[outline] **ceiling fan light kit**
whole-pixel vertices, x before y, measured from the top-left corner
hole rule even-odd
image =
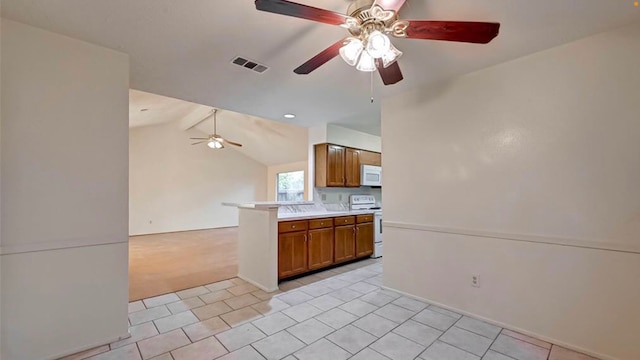
[[[476,22],[411,20],[398,20],[398,12],[407,0],[353,0],[347,10],[346,15],[285,0],[255,0],[255,5],[257,10],[301,18],[346,28],[351,35],[327,48],[294,70],[295,73],[305,75],[310,73],[338,55],[350,66],[355,66],[357,70],[368,72],[378,71],[385,85],[394,84],[404,79],[397,60],[404,54],[392,44],[390,37],[450,41],[486,44],[498,35],[500,23]]]

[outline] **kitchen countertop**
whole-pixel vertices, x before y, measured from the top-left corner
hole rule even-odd
[[[223,202],[222,205],[227,206],[252,209],[264,210],[278,208],[284,206],[312,205],[315,205],[315,203],[311,201],[293,201],[291,202],[257,202],[239,203],[235,203]]]
[[[308,219],[323,218],[354,215],[372,214],[382,210],[378,209],[379,210],[370,210],[338,211],[328,211],[306,212],[288,213],[278,214],[278,221],[284,221],[303,220]]]

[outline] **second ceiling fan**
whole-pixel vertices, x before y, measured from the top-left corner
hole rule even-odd
[[[192,140],[200,140],[191,144],[196,145],[203,143],[207,143],[207,146],[212,149],[221,149],[225,147],[225,144],[234,145],[232,146],[242,147],[243,145],[239,143],[226,139],[217,134],[217,119],[216,117],[217,109],[212,109],[211,113],[204,118],[199,122],[201,122],[212,116],[213,116],[213,133],[209,135],[205,138],[189,138]]]
[[[350,32],[351,36],[341,39],[294,70],[298,74],[309,74],[330,60],[339,55],[350,65],[361,71],[372,72],[378,70],[385,85],[395,84],[404,78],[397,61],[403,53],[393,46],[388,35],[399,38],[439,40],[486,44],[498,35],[500,24],[487,22],[445,21],[410,20],[398,20],[398,12],[407,0],[355,0],[349,5],[346,15],[285,0],[255,0],[255,5],[258,10],[310,20],[344,27]]]

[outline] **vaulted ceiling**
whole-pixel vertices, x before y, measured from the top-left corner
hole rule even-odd
[[[306,126],[330,122],[373,133],[379,133],[380,98],[444,80],[590,35],[640,20],[640,10],[628,0],[409,0],[400,13],[402,18],[415,19],[493,21],[502,23],[501,33],[491,44],[483,45],[402,39],[393,39],[394,44],[406,54],[399,60],[406,79],[396,85],[384,87],[377,76],[373,77],[375,103],[370,103],[370,74],[356,71],[337,57],[310,75],[295,75],[292,70],[326,47],[348,34],[343,28],[257,11],[252,0],[2,0],[2,16],[130,54],[132,88],[261,117]],[[349,4],[348,0],[300,0],[299,2],[344,13]],[[270,69],[260,74],[229,63],[237,55],[266,64]],[[283,119],[282,115],[289,112],[297,114],[296,120]]]
[[[290,124],[283,123],[222,109],[217,109],[217,133],[227,139],[242,143],[242,147],[229,146],[223,151],[237,151],[267,166],[284,164],[306,160],[308,153],[308,133],[306,128]],[[213,119],[209,116],[213,107],[135,90],[130,90],[130,103],[129,112],[130,128],[136,128],[171,123],[176,127],[183,131],[185,144],[195,142],[188,139],[194,134],[185,130],[193,129],[197,130],[205,137],[213,132]]]

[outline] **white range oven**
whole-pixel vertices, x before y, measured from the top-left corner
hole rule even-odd
[[[350,210],[374,210],[374,251],[371,257],[376,258],[382,257],[383,253],[382,232],[382,209],[376,205],[375,197],[371,195],[350,195]]]

